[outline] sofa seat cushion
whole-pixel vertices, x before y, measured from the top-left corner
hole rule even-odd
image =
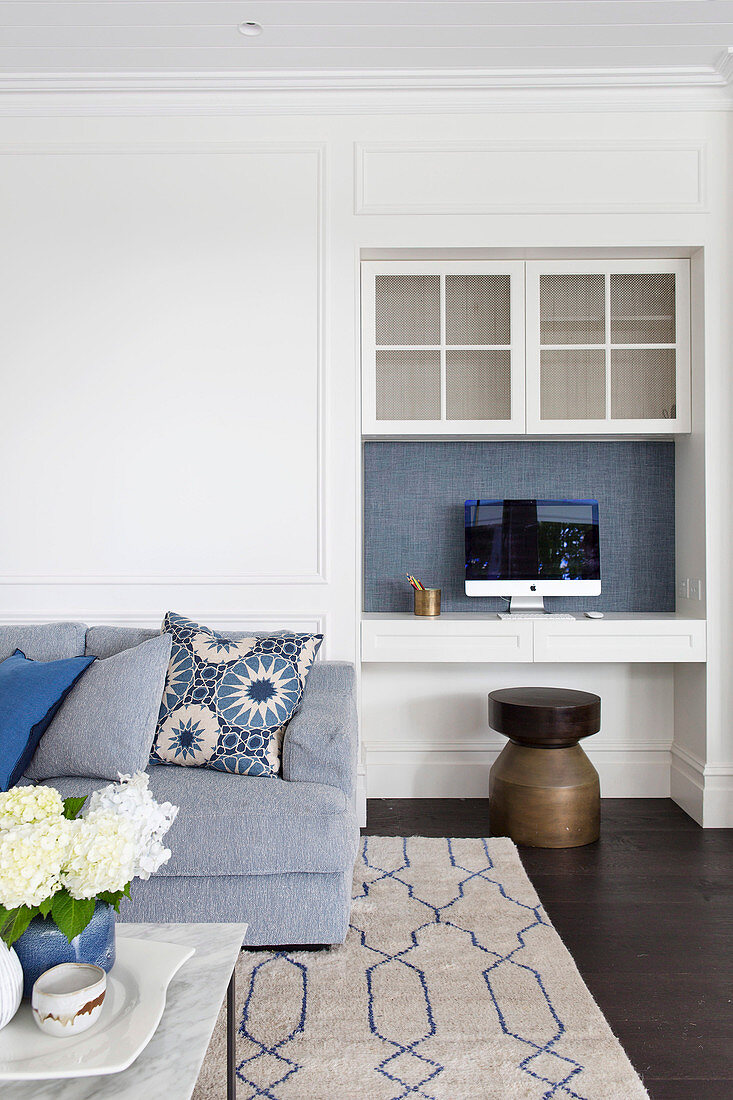
[[[150,765],[150,790],[158,801],[170,801],[181,809],[164,842],[172,851],[171,859],[156,874],[169,876],[262,875],[301,872],[332,874],[352,869],[358,833],[354,811],[343,793],[335,787],[312,783],[291,783],[281,779],[241,776],[212,770]],[[88,778],[65,778],[48,780],[64,797],[88,792],[103,785]]]

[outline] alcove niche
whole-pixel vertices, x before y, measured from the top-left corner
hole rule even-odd
[[[608,795],[664,796],[674,788],[674,766],[688,753],[704,755],[705,609],[703,250],[679,249],[371,250],[362,251],[362,723],[370,796],[486,795],[486,770],[504,742],[486,727],[486,693],[496,687],[526,683],[555,683],[601,691],[605,724],[590,748]],[[464,592],[463,501],[474,498],[594,498],[600,502],[602,594],[597,598],[547,597],[548,610],[576,613],[576,623],[563,623],[563,642],[544,624],[506,644],[498,599],[467,597]],[[407,572],[442,590],[443,616],[434,623],[419,622],[413,615]],[[601,610],[605,618],[590,622],[582,610]]]

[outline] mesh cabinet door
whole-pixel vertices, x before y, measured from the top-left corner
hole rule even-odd
[[[689,261],[625,260],[621,261],[535,262],[527,263],[527,422],[530,433],[666,433],[690,431]]]
[[[524,265],[520,262],[383,262],[364,262],[362,276],[362,326],[363,428],[365,434],[403,435],[523,432],[524,428]]]

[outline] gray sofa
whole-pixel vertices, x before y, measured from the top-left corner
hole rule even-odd
[[[318,661],[310,672],[300,708],[287,728],[283,750],[282,778],[252,778],[200,768],[150,765],[150,789],[158,800],[169,800],[181,808],[165,842],[172,851],[171,859],[151,880],[134,882],[131,900],[123,903],[120,920],[154,922],[248,922],[247,945],[341,943],[348,928],[352,873],[359,832],[354,807],[357,737],[353,665]],[[157,631],[118,627],[88,627],[78,622],[0,627],[0,661],[19,648],[32,660],[54,660],[85,653],[104,658],[153,637]],[[58,788],[63,796],[87,793],[109,781],[61,775],[45,782]],[[247,636],[230,631],[232,638]]]

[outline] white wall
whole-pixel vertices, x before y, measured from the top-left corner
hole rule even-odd
[[[358,258],[361,250],[628,248],[703,250],[708,305],[703,322],[707,372],[704,454],[691,479],[710,503],[705,548],[711,659],[704,686],[676,712],[680,742],[697,723],[701,803],[733,773],[730,713],[730,531],[730,333],[722,327],[731,263],[728,150],[730,115],[696,112],[455,114],[281,116],[186,115],[172,99],[168,115],[59,114],[0,117],[0,237],[5,261],[0,272],[3,396],[0,420],[2,539],[0,543],[0,618],[156,622],[169,606],[218,624],[282,622],[324,626],[329,657],[356,659],[360,584],[358,469]],[[652,720],[654,762],[647,787],[638,790],[639,749],[607,760],[616,793],[665,793],[657,758],[672,740],[675,689],[669,671],[618,666],[597,672],[620,701],[608,736],[614,745],[625,736],[625,704],[632,691]],[[380,675],[395,699],[420,696],[424,671],[370,669],[365,676],[364,742],[383,742],[383,710],[373,711]],[[455,668],[440,690],[448,697],[485,695],[475,670]],[[419,710],[402,714],[399,743],[417,745],[423,734]],[[384,746],[373,750],[374,793],[386,789]],[[431,725],[428,754],[453,733],[447,717],[441,729]],[[415,776],[427,753],[408,748],[404,773]],[[417,778],[392,793],[420,793]],[[480,767],[492,756],[487,735]],[[486,735],[474,724],[468,740]]]
[[[724,119],[726,140],[720,151],[724,157],[715,205],[719,215],[713,241],[709,250],[710,266],[706,273],[706,404],[707,588],[708,654],[706,692],[706,750],[701,760],[693,761],[695,785],[703,787],[703,825],[713,827],[733,827],[733,675],[733,636],[731,630],[733,615],[733,572],[731,568],[731,547],[733,543],[733,493],[730,488],[733,468],[733,433],[730,426],[733,409],[733,237],[733,115],[727,114]]]
[[[362,681],[362,718],[366,745],[370,796],[393,798],[409,794],[416,797],[482,797],[488,794],[488,770],[507,740],[488,728],[488,692],[502,687],[537,686],[569,687],[602,695],[602,731],[582,744],[599,772],[604,796],[669,797],[670,789],[669,757],[674,719],[672,665],[629,665],[365,664]]]
[[[6,476],[0,485],[0,509],[5,519],[0,555],[0,613],[5,620],[77,617],[88,621],[159,622],[166,608],[176,608],[217,625],[289,625],[326,630],[325,656],[356,657],[353,609],[356,459],[351,431],[347,448],[339,438],[342,422],[353,422],[355,381],[343,391],[330,379],[328,150],[321,138],[268,140],[267,127],[234,127],[220,141],[204,127],[168,120],[64,120],[23,124],[5,118],[0,125],[0,220],[5,262],[0,270],[0,330],[3,334],[3,394],[0,443]]]
[[[115,151],[87,154],[78,148],[48,157],[39,152],[5,158],[0,183],[0,203],[9,214],[2,241],[15,262],[4,265],[0,293],[7,370],[3,445],[8,456],[23,457],[0,490],[0,509],[21,522],[8,524],[3,541],[2,581],[93,579],[154,582],[168,579],[320,582],[323,568],[319,512],[320,230],[319,149],[237,148],[210,155],[185,152],[170,155],[117,146]]]

